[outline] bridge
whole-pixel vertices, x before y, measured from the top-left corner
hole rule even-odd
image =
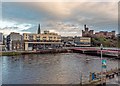
[[[42,49],[38,51],[2,51],[0,55],[5,55],[3,54],[7,55],[11,53],[11,56],[13,52],[14,54],[14,52],[20,54],[35,54],[39,53],[37,54],[42,53],[52,53],[57,52],[55,53],[59,52],[57,53],[62,52],[72,52],[86,54],[91,55],[100,56],[101,52],[100,47],[61,47],[63,48],[51,49]],[[102,52],[103,54],[103,56],[112,57],[118,58],[119,60],[120,56],[119,58],[120,53],[120,49],[114,48],[103,48]]]
[[[101,50],[100,47],[65,47],[65,49],[69,49],[76,53],[80,53],[84,54],[93,55],[99,56],[101,54]],[[114,57],[118,58],[118,57],[120,53],[120,49],[116,48],[103,48],[102,52],[103,56]]]

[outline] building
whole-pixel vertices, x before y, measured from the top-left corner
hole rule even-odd
[[[66,46],[91,46],[91,37],[82,37],[78,36],[72,37],[73,36],[69,36],[67,37],[61,37],[61,40],[65,47]]]
[[[92,37],[94,33],[94,30],[89,30],[88,26],[87,28],[86,25],[84,25],[84,30],[82,30],[82,37]]]
[[[115,36],[115,31],[107,32],[109,31],[99,31],[101,32],[96,32],[95,35],[95,37],[101,37],[110,38],[114,38]]]
[[[62,44],[63,42],[63,46],[75,46],[74,39],[74,37],[72,36],[68,36],[66,37],[62,36],[61,39]]]
[[[65,43],[70,42],[74,42],[74,37],[70,36],[64,37],[66,36],[62,36],[61,39],[62,42]]]
[[[3,44],[3,33],[0,33],[0,44]]]
[[[47,31],[44,31],[44,33],[39,33],[38,31],[39,34],[24,33],[23,33],[24,47],[25,50],[35,50],[46,49],[53,48],[57,48],[61,46],[61,36],[56,33],[51,32]]]
[[[74,39],[74,43],[78,45],[76,46],[91,46],[91,37],[83,37],[75,36]]]
[[[56,33],[51,32],[47,31],[43,31],[45,32],[41,34],[35,34],[27,33],[23,33],[23,40],[26,41],[32,41],[45,42],[56,42],[61,41],[61,36]]]
[[[94,30],[89,30],[89,29],[85,24],[84,26],[84,30],[82,30],[82,37],[100,37],[111,38],[115,38],[116,37],[115,32],[116,31],[107,32],[109,31],[104,31],[96,32],[94,35]]]
[[[2,51],[3,41],[3,33],[0,33],[0,51]],[[0,55],[2,54],[1,52]]]
[[[120,34],[117,34],[117,37],[120,38]]]
[[[4,33],[0,33],[0,51],[5,51],[6,49],[6,40],[3,34]]]
[[[91,38],[89,37],[81,37],[80,40],[80,46],[91,46]]]
[[[23,48],[23,47],[22,35],[18,34],[20,33],[11,32],[7,37],[6,39],[7,43],[7,50],[22,50]]]
[[[78,36],[75,36],[74,38],[74,42],[78,44],[79,42],[80,44],[80,38],[82,37]]]

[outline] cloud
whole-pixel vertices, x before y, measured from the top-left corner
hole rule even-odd
[[[31,0],[5,0],[2,2],[118,2],[120,0],[89,0],[91,1],[87,0],[33,0],[35,1]]]
[[[32,3],[28,2],[24,3],[3,3],[3,17],[5,21],[10,21],[12,20],[14,22],[7,22],[8,27],[17,25],[15,23],[17,22],[18,23],[17,27],[18,26],[19,29],[15,31],[24,31],[31,32],[36,31],[37,25],[39,23],[41,23],[42,27],[41,26],[42,30],[47,30],[55,31],[61,34],[62,35],[81,35],[81,30],[83,29],[83,25],[86,24],[92,29],[97,30],[95,31],[104,30],[115,30],[117,31],[118,9],[117,5],[118,3],[116,2],[67,2],[61,1],[63,2],[36,2]]]
[[[49,20],[50,16],[53,20],[64,20],[62,21],[69,19],[77,19],[82,21],[85,20],[89,20],[97,18],[95,19],[98,21],[100,20],[98,20],[97,19],[103,18],[101,20],[104,21],[106,20],[104,19],[110,19],[108,20],[115,21],[118,17],[118,12],[117,8],[118,10],[117,3],[115,2],[103,2],[105,3],[101,2],[81,2],[83,3],[74,2],[70,3],[72,2],[49,2],[45,3],[41,2],[42,3],[36,3],[32,4],[32,6],[31,5],[30,3],[30,7],[33,7],[35,9],[39,11],[44,13],[45,15],[48,14],[47,16]]]
[[[54,20],[52,23],[52,20],[50,24],[49,22],[45,24],[47,25],[44,27],[43,26],[44,30],[48,30],[52,32],[57,32],[57,33],[62,35],[63,36],[80,36],[81,34],[82,29],[79,28],[82,28],[78,26],[80,25],[68,23],[62,22],[58,22],[54,23]]]
[[[23,30],[26,30],[32,27],[32,25],[30,24],[24,23],[20,24],[16,22],[6,21],[2,21],[2,24],[0,28],[0,32],[4,33],[6,35],[10,33],[11,32],[18,32],[22,33]]]

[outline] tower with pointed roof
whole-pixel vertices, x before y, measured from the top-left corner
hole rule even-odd
[[[40,25],[39,23],[38,30],[38,34],[41,34]]]

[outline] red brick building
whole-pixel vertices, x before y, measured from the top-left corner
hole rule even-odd
[[[101,37],[110,38],[114,38],[115,36],[115,31],[108,32],[106,31],[99,31],[101,32],[96,32],[95,35],[95,37]]]

